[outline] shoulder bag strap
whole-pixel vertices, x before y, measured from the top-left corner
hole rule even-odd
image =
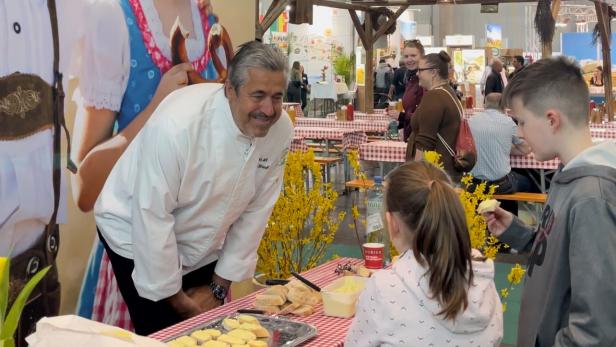
[[[442,91],[450,97],[456,106],[458,110],[459,116],[460,116],[462,120],[464,115],[463,108],[461,104],[461,103],[458,99],[453,97],[448,91],[441,87],[437,87],[439,88],[434,88]],[[441,133],[437,133],[438,138],[451,156],[454,157],[456,156],[455,150],[453,150],[440,134]]]

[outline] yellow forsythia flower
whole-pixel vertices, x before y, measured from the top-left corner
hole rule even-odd
[[[516,264],[511,270],[508,276],[508,281],[515,285],[516,285],[520,283],[525,273],[525,269],[524,269],[518,264]]]
[[[441,160],[441,155],[435,151],[427,151],[425,152],[424,153],[424,160],[442,169],[444,168],[443,164]]]
[[[506,298],[510,295],[509,294],[508,288],[505,288],[501,289],[500,293],[502,298]]]
[[[502,311],[505,312],[507,308],[507,304],[508,303],[504,302],[502,304]]]

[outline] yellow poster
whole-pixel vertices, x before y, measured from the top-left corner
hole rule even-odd
[[[361,86],[365,85],[365,65],[363,64],[361,64],[357,66],[356,71],[356,84]]]

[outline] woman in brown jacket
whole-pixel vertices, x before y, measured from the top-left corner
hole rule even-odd
[[[419,83],[426,90],[418,107],[411,119],[411,134],[408,141],[406,157],[407,161],[414,160],[422,160],[424,151],[435,151],[440,154],[445,170],[454,182],[458,182],[462,174],[454,169],[453,160],[442,140],[451,148],[455,150],[455,144],[461,121],[461,108],[453,90],[448,83],[448,72],[451,59],[446,52],[442,51],[438,54],[429,54],[420,60],[417,74],[419,78]]]

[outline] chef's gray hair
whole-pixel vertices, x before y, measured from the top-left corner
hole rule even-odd
[[[276,72],[283,72],[286,82],[288,73],[288,62],[285,56],[276,48],[257,41],[251,41],[240,46],[231,63],[229,70],[229,81],[236,92],[239,92],[239,88],[248,81],[248,68],[264,69]]]

